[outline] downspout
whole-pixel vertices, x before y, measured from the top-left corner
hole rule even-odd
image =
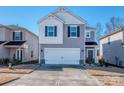
[[[38,41],[38,53],[39,63],[41,66],[41,62],[40,55],[41,57],[40,52],[40,28],[39,26],[39,30]]]
[[[95,63],[98,63],[97,52],[97,50],[99,45],[98,43],[95,47]],[[95,43],[96,41],[96,29],[95,32],[95,36],[94,34],[95,38],[94,36],[95,39]]]
[[[122,29],[123,33],[122,38],[122,45],[124,48],[124,29]]]
[[[121,42],[123,48],[124,46],[124,28],[122,28],[122,44]]]
[[[85,51],[86,48],[86,44],[85,46],[86,39],[85,35],[86,37],[85,33],[86,35],[86,24],[84,24],[84,66],[86,63],[86,54],[85,56],[86,52],[85,54],[86,50]]]

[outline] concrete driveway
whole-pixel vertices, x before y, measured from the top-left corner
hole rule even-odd
[[[69,67],[65,66],[64,67],[58,66],[60,67],[56,66],[43,66],[41,67],[40,67],[30,74],[27,74],[23,76],[19,79],[15,81],[13,81],[4,85],[5,86],[92,86],[101,85],[99,81],[94,77],[90,76],[85,70],[84,68],[77,66],[67,66]]]

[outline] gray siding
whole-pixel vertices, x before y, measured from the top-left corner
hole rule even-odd
[[[86,38],[86,42],[95,42],[95,31],[91,31],[90,34],[90,38]]]
[[[79,25],[80,27],[80,37],[76,38],[72,38],[68,37],[68,26],[70,25],[64,24],[63,35],[63,44],[41,44],[40,47],[43,51],[45,47],[46,48],[81,48],[79,49],[84,50],[85,45],[84,47],[85,44],[84,41],[85,38],[84,37],[84,25],[83,24]],[[81,50],[80,55],[81,53],[80,60],[82,60],[84,61],[84,51],[82,52]],[[39,51],[41,52],[40,58],[42,59],[40,60],[44,60],[44,52]]]
[[[107,62],[115,65],[120,65],[124,66],[124,47],[122,45],[122,40],[118,40],[110,42],[110,44],[107,43],[103,44],[103,56]]]

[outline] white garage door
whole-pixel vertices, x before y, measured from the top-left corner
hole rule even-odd
[[[45,64],[79,64],[80,56],[80,49],[78,48],[45,48]]]

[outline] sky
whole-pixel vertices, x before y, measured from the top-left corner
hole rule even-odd
[[[56,10],[56,9],[60,7],[56,6],[26,6],[28,7],[24,6],[1,6],[0,9],[0,24],[7,25],[14,25],[18,24],[18,25],[26,28],[34,33],[38,35],[38,26],[37,22],[42,18],[51,12]],[[108,22],[111,17],[116,16],[114,17],[119,17],[124,18],[124,7],[118,6],[120,7],[114,6],[116,7],[112,6],[100,6],[102,7],[94,6],[66,6],[66,8],[67,8],[77,15],[81,17],[86,20],[91,27],[96,27],[96,25],[99,21],[103,26],[104,27],[105,27],[105,23]]]

